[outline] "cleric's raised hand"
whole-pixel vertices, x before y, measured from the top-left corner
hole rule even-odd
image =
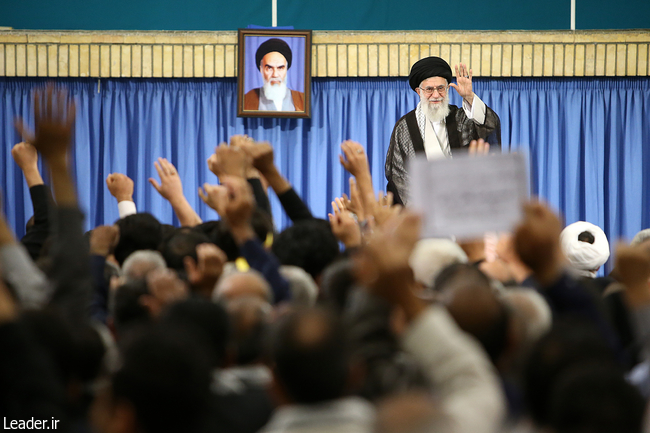
[[[467,67],[467,65],[461,63],[455,66],[456,79],[456,83],[450,83],[449,85],[455,89],[462,98],[468,102],[470,106],[472,105],[474,96],[472,82],[472,70]]]

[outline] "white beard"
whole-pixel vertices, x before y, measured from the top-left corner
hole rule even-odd
[[[449,103],[449,98],[448,94],[445,94],[444,98],[436,98],[436,100],[442,100],[442,104],[434,104],[429,101],[430,100],[423,95],[420,95],[420,105],[426,117],[432,122],[439,122],[443,120],[448,116],[450,112]]]
[[[281,111],[282,107],[283,101],[287,93],[288,88],[284,80],[277,84],[272,85],[270,82],[264,82],[263,89],[265,97],[270,100],[274,102],[277,110]]]

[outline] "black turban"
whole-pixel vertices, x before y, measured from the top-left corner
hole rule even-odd
[[[419,86],[422,81],[432,77],[441,77],[446,79],[449,84],[452,80],[452,71],[448,63],[440,57],[431,56],[431,57],[424,58],[416,62],[412,67],[409,76],[409,84],[414,91]]]
[[[256,52],[256,60],[257,68],[260,68],[262,58],[267,54],[271,52],[278,52],[284,56],[287,61],[287,69],[291,68],[292,58],[292,53],[290,48],[288,44],[284,41],[280,39],[276,38],[271,38],[262,43],[258,48]]]

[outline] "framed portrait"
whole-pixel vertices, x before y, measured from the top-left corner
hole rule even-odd
[[[311,30],[238,29],[238,117],[287,117],[310,118],[311,86]]]

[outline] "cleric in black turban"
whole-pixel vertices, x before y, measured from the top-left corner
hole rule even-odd
[[[305,93],[290,89],[287,79],[287,73],[292,64],[292,52],[288,43],[278,38],[270,38],[262,43],[258,48],[255,54],[256,65],[261,75],[263,86],[249,90],[244,96],[243,110],[268,111],[305,111]]]
[[[432,56],[430,57],[424,58],[416,62],[412,67],[409,76],[409,85],[414,91],[419,86],[421,82],[428,78],[438,76],[446,79],[447,83],[451,83],[452,79],[452,71],[448,63],[443,58]]]
[[[417,61],[412,67],[409,76],[409,85],[417,93],[419,100],[417,107],[398,120],[394,127],[386,157],[385,172],[388,183],[387,190],[393,193],[393,203],[408,205],[410,198],[410,176],[407,169],[409,161],[420,155],[425,156],[427,160],[450,158],[454,155],[466,152],[472,142],[482,139],[495,149],[500,148],[500,120],[494,111],[488,107],[473,91],[472,72],[463,62],[455,67],[455,75],[448,63],[440,57],[430,56]],[[462,99],[462,108],[450,103],[450,93],[453,89]],[[479,141],[473,146],[481,146],[482,152],[489,148]],[[426,185],[427,189],[437,187],[434,185]]]
[[[276,38],[271,38],[261,44],[258,48],[256,52],[256,61],[257,67],[259,70],[263,57],[270,52],[278,52],[284,56],[287,62],[287,69],[291,68],[292,60],[292,53],[290,48],[288,44],[284,41],[280,39]]]

